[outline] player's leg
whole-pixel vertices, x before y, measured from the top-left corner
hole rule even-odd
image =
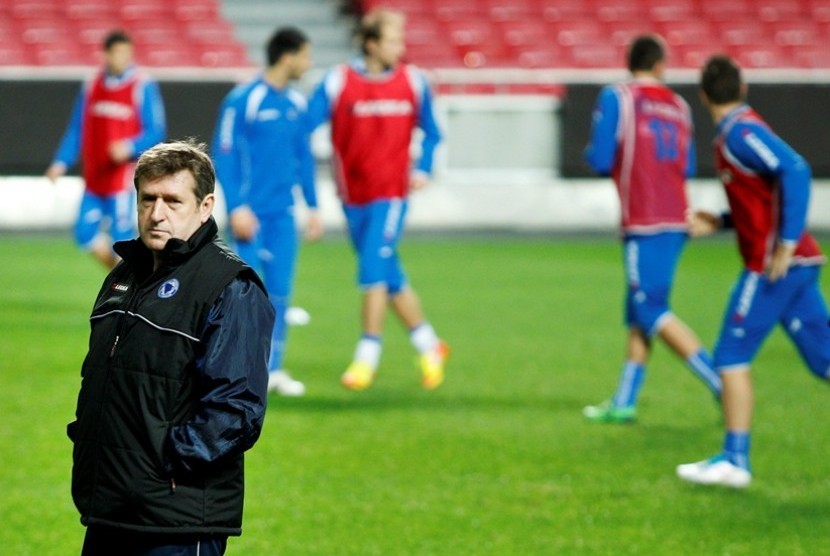
[[[640,279],[640,246],[641,238],[634,236],[627,236],[623,243],[623,258],[625,279],[624,320],[628,330],[625,359],[620,372],[616,390],[610,399],[599,404],[583,407],[583,415],[590,420],[598,422],[629,423],[636,419],[636,401],[645,378],[646,364],[650,351],[650,345],[648,337],[637,325],[635,318],[635,295]]]
[[[279,214],[260,218],[260,230],[261,246],[259,252],[259,257],[269,298],[275,310],[275,321],[272,333],[271,350],[269,358],[269,389],[285,396],[302,396],[305,392],[305,386],[285,372],[283,364],[286,343],[287,327],[285,315],[289,305],[295,272],[298,249],[298,236],[292,210],[290,208]]]
[[[641,291],[645,293],[646,298],[636,309],[639,323],[651,336],[656,334],[679,356],[686,362],[687,366],[705,385],[716,398],[720,398],[721,388],[721,380],[714,368],[711,356],[694,333],[670,308],[669,301],[676,271],[687,237],[684,233],[665,233],[651,237],[641,245],[640,261],[641,269]]]
[[[732,293],[724,315],[722,327],[714,354],[714,363],[723,381],[722,403],[724,415],[725,436],[721,452],[706,460],[677,467],[678,477],[691,482],[740,488],[746,487],[751,482],[750,450],[751,428],[754,400],[750,369],[751,363],[766,338],[783,314],[793,297],[792,281],[787,278],[771,284],[762,274],[744,271]]]
[[[811,372],[823,380],[830,380],[830,327],[828,309],[819,287],[820,267],[796,267],[791,269],[788,278],[803,275],[803,287],[793,299],[781,318],[781,325],[794,343]]]
[[[438,337],[431,323],[427,320],[419,297],[408,281],[401,262],[398,249],[402,237],[407,205],[405,201],[395,200],[390,203],[384,219],[384,229],[381,248],[384,255],[385,279],[392,307],[397,317],[409,332],[410,341],[418,354],[418,364],[420,368],[422,386],[427,389],[435,389],[443,383],[445,375],[444,370],[450,352],[447,344]]]
[[[372,386],[382,352],[382,337],[384,316],[388,306],[388,294],[381,262],[379,241],[382,228],[378,227],[376,214],[379,210],[377,202],[366,205],[345,205],[344,209],[350,238],[357,260],[357,282],[362,291],[361,310],[361,335],[356,345],[352,361],[340,380],[346,388],[353,390],[363,390]]]
[[[85,191],[81,200],[78,217],[74,227],[74,238],[77,245],[89,253],[106,267],[111,268],[117,261],[112,249],[112,243],[110,238],[107,234],[102,232],[102,227],[107,217],[107,202],[106,198]]]

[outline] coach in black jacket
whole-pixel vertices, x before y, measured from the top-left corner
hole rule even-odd
[[[259,437],[266,408],[267,362],[274,311],[256,274],[225,247],[217,237],[217,227],[212,217],[215,178],[212,163],[200,145],[180,142],[157,145],[140,156],[135,174],[140,239],[116,244],[115,250],[122,260],[105,280],[92,311],[89,350],[84,362],[75,421],[67,429],[74,443],[72,493],[83,524],[88,527],[82,555],[224,554],[227,536],[241,534],[244,485],[243,454]]]

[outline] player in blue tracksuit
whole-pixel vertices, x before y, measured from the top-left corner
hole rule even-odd
[[[300,77],[311,67],[311,46],[305,35],[295,27],[276,30],[267,46],[268,68],[252,82],[236,87],[224,100],[213,139],[212,151],[218,178],[225,196],[233,245],[243,260],[261,273],[276,313],[269,366],[270,372],[269,389],[285,395],[302,395],[305,387],[282,370],[286,331],[285,316],[291,293],[298,248],[298,240],[294,216],[294,187],[299,184],[309,210],[306,237],[317,240],[322,234],[322,225],[318,215],[314,178],[314,165],[305,118],[306,102],[302,94],[287,85]]]

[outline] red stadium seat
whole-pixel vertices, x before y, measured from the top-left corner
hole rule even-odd
[[[190,22],[185,25],[184,34],[185,39],[198,43],[209,43],[213,44],[236,43],[233,27],[227,22],[223,20],[217,20],[215,21],[208,21]]]
[[[87,66],[98,65],[99,61],[96,51],[86,47],[86,48],[70,43],[62,44],[45,44],[35,45],[33,49],[35,64],[46,66],[56,66],[79,65]]]
[[[183,21],[214,21],[222,18],[221,13],[217,4],[214,0],[175,0],[173,8],[174,15],[177,19]]]
[[[663,21],[657,28],[666,41],[669,47],[678,46],[697,45],[712,44],[718,42],[716,31],[708,21],[702,20],[689,19],[682,21]]]
[[[595,43],[593,44],[578,44],[573,46],[570,50],[570,55],[574,66],[582,68],[617,68],[625,66],[625,59],[624,52],[620,49],[607,43]]]
[[[701,10],[704,18],[710,21],[715,22],[756,21],[752,8],[751,3],[744,0],[702,0]]]
[[[598,3],[595,9],[598,18],[603,21],[610,22],[642,22],[647,19],[647,12],[644,6],[638,2],[629,0],[605,0]]]
[[[236,44],[214,45],[203,45],[199,47],[200,51],[194,49],[197,53],[200,65],[206,67],[244,67],[252,65],[247,55],[247,50],[243,45]]]
[[[51,19],[47,19],[37,20],[34,19],[22,21],[20,37],[25,44],[62,44],[71,43],[73,39],[67,26],[61,20]]]
[[[769,35],[765,34],[765,27],[758,22],[742,19],[737,19],[733,21],[726,21],[718,23],[716,27],[721,41],[725,46],[740,45],[747,45],[760,44],[771,40]]]
[[[785,20],[769,24],[775,44],[782,46],[789,46],[798,47],[808,45],[816,45],[822,43],[820,30],[817,24],[807,20],[795,20],[789,21]]]
[[[115,16],[118,12],[113,2],[106,0],[72,0],[65,5],[64,12],[69,19],[79,19],[83,20],[109,18]]]
[[[550,26],[542,21],[531,19],[521,21],[516,21],[506,22],[501,25],[502,39],[505,45],[512,48],[519,48],[542,45],[547,42],[552,42],[553,36]]]
[[[491,20],[495,22],[522,21],[526,21],[533,18],[536,6],[531,0],[486,0],[486,4],[487,12]]]
[[[753,3],[753,10],[761,21],[769,22],[784,21],[791,21],[801,19],[807,15],[807,11],[799,0],[756,0]]]
[[[6,40],[3,40],[0,44],[0,66],[15,66],[20,65],[22,66],[34,64],[34,60],[32,54],[31,49],[20,43]]]
[[[119,5],[119,11],[121,19],[126,22],[137,20],[157,20],[161,21],[170,18],[171,15],[170,2],[162,0],[123,0]]]
[[[551,28],[553,40],[558,44],[563,46],[586,45],[591,45],[605,42],[604,29],[600,23],[593,19],[571,19],[571,20],[559,22],[551,24]]]
[[[63,4],[60,0],[14,0],[9,7],[9,13],[12,17],[21,19],[36,18],[56,18],[61,16]]]
[[[821,23],[830,22],[830,0],[807,0],[808,6],[806,10],[808,16],[813,22]]]
[[[823,45],[818,46],[804,47],[794,50],[793,57],[794,62],[797,67],[809,69],[830,69],[830,51]]]
[[[541,11],[543,20],[550,22],[559,22],[582,18],[591,17],[592,13],[587,3],[583,0],[539,0],[539,7]]]
[[[434,44],[425,44],[408,45],[406,53],[406,59],[411,62],[419,66],[436,68],[441,67],[454,68],[463,67],[463,59],[452,45]]]
[[[179,67],[196,66],[200,64],[199,56],[188,48],[182,48],[174,46],[147,46],[136,51],[136,59],[139,64],[148,66],[165,67]]]
[[[554,47],[545,48],[544,46],[538,48],[529,48],[521,51],[517,58],[519,66],[527,68],[548,68],[565,67],[570,65],[570,58],[559,49]]]
[[[692,0],[653,0],[647,4],[648,17],[652,22],[687,21],[697,18],[696,7]]]
[[[145,45],[171,45],[181,41],[181,28],[177,25],[175,20],[168,18],[163,20],[155,19],[143,19],[130,21],[125,28],[135,42],[137,48],[141,48]]]
[[[730,54],[736,59],[741,66],[748,68],[769,68],[784,67],[792,65],[791,62],[780,48],[774,45],[765,44],[763,45],[748,45],[736,46]]]

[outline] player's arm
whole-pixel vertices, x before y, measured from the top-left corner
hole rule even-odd
[[[306,125],[306,129],[309,135],[318,127],[331,119],[332,111],[332,105],[342,89],[344,78],[343,71],[339,68],[334,68],[329,72],[313,91],[308,101],[308,106],[304,120]]]
[[[778,240],[768,270],[770,279],[775,280],[786,275],[796,246],[806,228],[812,174],[809,164],[796,151],[764,125],[747,123],[742,125],[736,125],[727,138],[727,146],[740,162],[750,169],[775,180],[779,186],[779,218]]]
[[[250,160],[250,151],[245,133],[244,106],[245,98],[240,89],[231,92],[222,103],[216,127],[212,138],[211,153],[214,163],[217,179],[222,189],[226,204],[231,232],[234,238],[243,241],[251,241],[258,230],[258,220],[248,204],[248,194],[250,190],[249,176],[246,170]]]
[[[146,81],[144,85],[143,101],[140,109],[141,127],[141,132],[136,136],[132,138],[133,148],[133,157],[137,156],[158,143],[164,140],[166,133],[166,115],[163,101],[158,83],[154,81]]]
[[[46,172],[46,176],[53,182],[65,174],[68,169],[76,164],[80,153],[83,115],[87,97],[87,88],[83,85],[75,99],[68,124],[52,162]]]
[[[696,148],[695,141],[693,135],[691,135],[688,143],[686,159],[687,161],[687,165],[685,174],[687,179],[692,178],[696,176],[697,164]]]
[[[197,410],[187,422],[170,428],[166,444],[167,469],[174,480],[183,473],[191,473],[201,465],[213,462],[225,456],[239,454],[251,447],[259,437],[265,415],[267,398],[267,361],[274,318],[274,310],[263,291],[250,280],[238,278],[226,287],[210,311],[205,328],[200,338],[204,351],[197,364],[199,398]],[[247,341],[237,341],[243,336]]]
[[[612,171],[617,151],[617,134],[619,119],[619,101],[615,90],[611,87],[604,87],[598,97],[592,115],[592,122],[589,140],[584,152],[584,159],[593,172],[601,176],[610,176]]]
[[[157,83],[148,80],[141,83],[138,106],[140,129],[139,133],[129,138],[114,141],[107,146],[111,160],[116,163],[123,163],[136,158],[143,152],[163,140],[166,133],[166,123],[163,103]]]
[[[434,108],[434,99],[433,94],[426,79],[422,74],[418,73],[415,78],[415,84],[420,90],[419,95],[420,100],[418,112],[417,125],[423,132],[420,157],[414,169],[410,184],[412,188],[416,189],[426,184],[433,169],[435,149],[442,138]]]
[[[320,239],[324,232],[321,219],[318,210],[318,202],[316,188],[315,161],[311,149],[309,127],[305,121],[301,121],[300,129],[295,136],[294,150],[299,174],[298,178],[304,200],[308,209],[308,218],[305,228],[305,238],[312,241]],[[303,112],[303,119],[307,118],[307,113]]]

